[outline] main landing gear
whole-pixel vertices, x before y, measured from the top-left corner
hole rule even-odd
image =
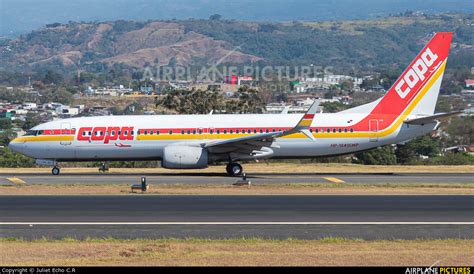
[[[236,163],[229,163],[226,167],[227,174],[230,176],[237,176],[242,174],[243,170],[242,166],[240,164]]]
[[[51,171],[53,175],[59,175],[60,173],[60,168],[56,166],[55,165],[52,169],[52,171]]]

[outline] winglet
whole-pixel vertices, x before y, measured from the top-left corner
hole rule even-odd
[[[316,113],[316,111],[320,103],[320,99],[316,99],[312,104],[308,110],[300,120],[297,125],[293,128],[287,131],[282,132],[279,136],[285,136],[293,134],[298,132],[302,133],[307,136],[307,137],[313,141],[317,141],[309,130],[313,120]]]
[[[313,120],[316,113],[316,111],[320,103],[320,100],[318,99],[316,100],[314,100],[312,104],[308,110],[300,120],[295,128],[297,130],[309,129],[310,125],[311,125]]]

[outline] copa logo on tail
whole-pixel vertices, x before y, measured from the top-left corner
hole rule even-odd
[[[433,53],[430,48],[427,48],[416,61],[398,83],[395,88],[396,92],[402,99],[405,98],[421,79],[421,81],[425,80],[425,76],[427,72],[433,72],[428,70],[434,63],[438,59],[438,55]]]

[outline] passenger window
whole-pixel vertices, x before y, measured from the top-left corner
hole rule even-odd
[[[172,135],[173,131],[172,133],[172,130],[169,130],[168,134],[169,132],[169,135]]]
[[[344,130],[344,132],[347,132],[348,131],[346,127]]]
[[[224,129],[223,132],[225,135],[227,132],[227,130]]]
[[[350,132],[353,132],[353,129],[351,127]]]

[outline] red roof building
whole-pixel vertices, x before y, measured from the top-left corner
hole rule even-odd
[[[466,87],[474,87],[474,80],[472,79],[466,79],[465,82]]]

